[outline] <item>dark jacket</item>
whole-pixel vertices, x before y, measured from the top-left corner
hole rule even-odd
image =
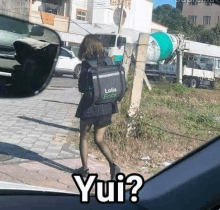
[[[117,102],[111,103],[102,104],[96,105],[92,105],[91,100],[92,96],[92,92],[85,91],[88,81],[87,80],[87,74],[88,70],[91,66],[85,61],[82,62],[82,67],[79,79],[79,91],[83,93],[84,93],[82,97],[75,115],[77,118],[81,118],[85,119],[88,118],[101,116],[106,115],[110,115],[118,112]],[[98,59],[98,66],[103,66],[107,64],[100,59]]]

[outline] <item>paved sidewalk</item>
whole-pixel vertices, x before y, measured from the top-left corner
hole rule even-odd
[[[80,158],[74,158],[70,159],[55,160],[45,159],[39,162],[35,161],[30,161],[25,163],[13,164],[4,164],[0,165],[0,181],[3,181],[15,183],[24,184],[41,187],[47,187],[55,189],[68,191],[76,193],[80,193],[79,192],[74,182],[71,177],[72,169],[75,169],[81,167],[81,162]],[[98,174],[98,179],[103,180],[110,180],[110,174],[109,167],[99,162],[92,158],[89,158],[88,165],[89,165],[90,173]],[[133,172],[131,171],[124,171],[122,168],[122,172],[127,175]],[[143,179],[149,178],[152,175],[146,174]],[[95,186],[94,186],[90,193],[95,193]],[[131,187],[130,185],[126,186],[127,189]]]
[[[15,183],[26,184],[34,186],[48,187],[51,188],[79,193],[79,192],[74,182],[71,177],[71,173],[72,169],[76,168],[81,167],[81,162],[79,158],[73,159],[53,160],[47,159],[40,162],[33,161],[25,163],[15,164],[0,165],[0,180]],[[90,169],[90,173],[98,173],[99,179],[108,180],[110,179],[108,166],[101,164],[94,160],[90,159],[89,161]]]
[[[74,117],[78,103],[80,99],[80,94],[76,88],[60,88],[54,89],[49,86],[43,93],[35,97],[23,99],[0,99],[0,165],[1,163],[1,154],[8,155],[8,163],[27,161],[27,160],[36,161],[42,158],[50,158],[55,159],[72,157],[79,155],[74,153],[74,145],[70,145],[72,149],[70,153],[67,143],[67,137],[70,131],[74,135],[78,135],[78,120]]]
[[[50,84],[44,92],[37,96],[31,98],[17,99],[0,99],[0,181],[7,181],[15,183],[24,183],[39,186],[45,186],[60,189],[69,189],[73,190],[73,181],[71,180],[70,171],[79,165],[79,151],[76,150],[74,144],[68,144],[67,137],[71,131],[71,135],[78,135],[78,131],[79,123],[75,116],[76,109],[81,96],[76,87],[76,80],[71,79],[71,85],[67,85],[64,79],[55,78]]]

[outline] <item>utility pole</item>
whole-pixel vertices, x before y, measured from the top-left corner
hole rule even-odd
[[[178,83],[181,84],[182,84],[182,67],[183,53],[181,50],[178,50],[177,53],[177,72],[178,70],[177,75]]]
[[[119,24],[118,33],[120,36],[122,24],[123,13],[124,1],[125,0],[121,0],[121,8],[120,17]]]
[[[128,111],[129,117],[133,117],[139,108],[141,100],[142,93],[143,81],[145,82],[149,89],[150,90],[151,90],[151,86],[146,76],[145,71],[145,64],[147,57],[147,53],[149,41],[149,34],[145,33],[140,33],[138,41],[138,45],[137,49],[136,58],[135,73],[133,78],[133,82],[130,99],[130,104],[129,113]],[[132,131],[134,126],[134,122],[132,120],[128,125],[128,127],[126,136],[130,136],[129,135]]]

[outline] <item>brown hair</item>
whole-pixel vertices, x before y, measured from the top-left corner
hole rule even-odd
[[[104,50],[103,46],[101,42],[95,35],[90,34],[85,36],[79,48],[78,57],[80,60],[84,59],[88,59],[94,56],[99,57],[103,57],[104,55]]]

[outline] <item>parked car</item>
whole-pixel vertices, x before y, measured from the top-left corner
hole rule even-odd
[[[42,38],[43,34],[44,36],[44,31],[43,27],[29,24],[25,22],[22,22],[18,20],[10,20],[10,25],[8,19],[9,18],[1,16],[0,33],[0,54],[1,58],[3,56],[7,58],[13,58],[15,52],[14,49],[13,43],[17,40],[23,38],[34,36],[38,36]]]
[[[73,75],[74,77],[74,78],[78,79],[80,74],[81,68],[81,64],[82,62],[75,56],[73,52],[66,49],[62,47],[60,53],[60,57],[59,55],[58,60],[55,68],[55,72],[54,72],[56,76],[61,76],[65,74],[69,75]]]

